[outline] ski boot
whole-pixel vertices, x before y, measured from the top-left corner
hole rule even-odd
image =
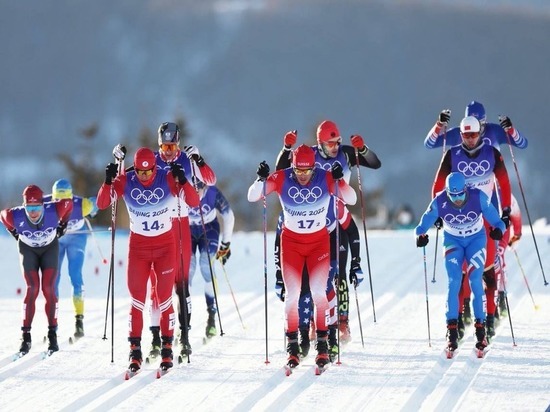
[[[328,351],[330,362],[334,362],[334,361],[338,356],[339,351],[339,347],[337,337],[338,330],[337,329],[337,325],[331,325],[329,326],[328,335]]]
[[[452,358],[454,352],[458,347],[458,338],[459,334],[458,329],[458,320],[454,319],[447,321],[447,332],[446,336],[447,340],[447,358]]]
[[[499,305],[498,305],[501,316],[502,317],[506,317],[508,316],[508,312],[506,304],[506,296],[504,291],[499,291],[498,294]]]
[[[208,317],[206,326],[205,333],[207,339],[211,339],[213,337],[217,334],[215,319],[216,310],[212,308],[208,308]]]
[[[486,337],[488,342],[490,343],[490,341],[495,335],[495,316],[493,315],[487,315],[486,320]]]
[[[180,340],[181,348],[179,357],[178,358],[178,362],[181,363],[183,362],[183,359],[188,358],[192,353],[192,349],[189,340],[188,334],[189,334],[188,330],[183,332],[183,330],[181,331]]]
[[[21,345],[19,349],[19,355],[20,357],[25,355],[30,351],[32,344],[31,339],[31,335],[29,331],[24,331],[22,335],[22,340]]]
[[[300,347],[298,341],[298,332],[286,332],[287,340],[287,345],[286,349],[288,354],[287,363],[287,367],[294,368],[299,365],[300,361],[299,355],[300,351]]]
[[[76,315],[75,318],[76,318],[75,323],[75,329],[74,336],[77,340],[78,339],[84,336],[84,332],[83,321],[84,316],[82,315]]]
[[[300,328],[299,332],[300,338],[300,356],[301,358],[305,358],[308,354],[310,349],[309,328],[310,327],[306,328]]]
[[[465,332],[465,327],[464,323],[462,319],[462,313],[459,313],[457,325],[458,335],[458,339],[459,341],[463,339]]]
[[[49,342],[48,347],[48,351],[50,354],[59,350],[56,331],[57,327],[49,327],[48,335],[48,340]]]
[[[141,338],[129,338],[130,345],[130,349],[129,358],[130,364],[128,368],[128,372],[134,374],[140,370],[142,361],[142,353],[140,343],[141,345]]]
[[[481,319],[476,319],[475,322],[475,333],[477,340],[475,346],[478,351],[478,357],[480,357],[480,352],[482,353],[484,350],[488,345],[488,343],[486,337],[486,328],[485,321],[479,320]]]
[[[316,332],[317,336],[317,340],[316,344],[317,354],[315,361],[316,364],[319,369],[323,369],[330,361],[329,353],[329,349],[328,336],[327,331],[318,331]]]
[[[160,366],[161,370],[166,371],[173,367],[173,354],[172,347],[173,337],[169,337],[163,336],[162,339],[162,348],[160,352],[162,359]]]
[[[470,298],[465,298],[463,304],[464,304],[463,313],[463,320],[464,324],[469,325],[472,323],[472,317],[470,303]]]
[[[351,341],[351,337],[349,325],[349,320],[347,315],[340,315],[339,320],[339,326],[340,342],[344,344],[345,344]]]
[[[160,330],[160,326],[152,326],[151,325],[150,330],[152,333],[152,338],[151,347],[148,355],[146,359],[146,363],[149,363],[150,360],[153,359],[157,358],[161,353],[161,345]]]

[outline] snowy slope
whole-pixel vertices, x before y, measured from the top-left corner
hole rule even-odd
[[[42,299],[38,303],[33,330],[33,347],[30,354],[15,363],[10,360],[19,345],[21,296],[16,293],[23,284],[19,273],[15,243],[11,237],[0,235],[2,274],[0,281],[0,325],[2,332],[0,343],[0,410],[109,410],[126,411],[155,410],[278,411],[283,410],[300,411],[318,409],[354,411],[359,410],[426,410],[543,411],[550,405],[550,289],[545,287],[529,229],[525,228],[518,250],[520,261],[539,310],[535,308],[513,253],[508,251],[509,277],[509,298],[512,314],[515,348],[507,319],[500,327],[485,360],[472,357],[473,330],[469,330],[457,358],[450,361],[442,357],[445,338],[444,314],[446,278],[440,255],[437,260],[436,282],[432,284],[435,233],[427,249],[428,300],[431,330],[431,348],[428,338],[423,252],[416,248],[411,232],[370,232],[368,237],[376,316],[374,322],[368,278],[357,290],[365,346],[361,342],[355,295],[351,295],[351,324],[353,341],[341,350],[341,365],[334,364],[319,378],[313,374],[313,356],[308,357],[291,377],[284,377],[283,308],[273,292],[272,233],[268,234],[268,322],[269,338],[266,364],[263,233],[236,233],[232,244],[234,253],[227,265],[227,273],[246,328],[242,327],[224,274],[216,263],[219,280],[219,300],[224,336],[216,338],[206,346],[202,343],[206,314],[200,275],[195,277],[191,342],[194,351],[189,362],[180,365],[160,380],[156,380],[153,364],[128,382],[122,379],[127,364],[128,344],[126,339],[129,304],[125,283],[126,235],[117,232],[115,259],[116,265],[114,362],[111,362],[111,326],[107,327],[107,340],[103,340],[108,269],[101,261],[97,245],[90,238],[85,272],[87,289],[85,326],[87,335],[73,346],[68,343],[74,322],[68,277],[64,269],[59,310],[61,351],[45,361],[40,358],[46,326]],[[548,267],[548,233],[547,229],[536,236],[544,267]],[[110,234],[103,232],[96,235],[102,254],[109,258]],[[147,329],[144,333],[146,347],[150,338]],[[366,255],[363,268],[367,272]]]

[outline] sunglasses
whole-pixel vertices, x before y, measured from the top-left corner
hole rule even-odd
[[[162,151],[176,151],[178,146],[176,145],[178,144],[161,144],[160,147]]]
[[[463,140],[464,139],[470,140],[477,139],[480,135],[480,133],[476,132],[471,132],[469,133],[462,133]]]
[[[43,206],[44,205],[25,205],[25,208],[27,212],[38,212],[42,210]]]
[[[341,145],[341,139],[340,139],[336,141],[330,141],[323,143],[326,147],[331,149],[337,147]]]
[[[136,169],[136,174],[140,176],[150,177],[152,174],[154,170],[155,169],[142,170]]]
[[[293,170],[296,175],[303,175],[307,176],[311,174],[313,172],[313,168],[304,169],[300,169],[294,168]]]
[[[448,192],[448,195],[451,201],[455,203],[458,202],[463,202],[465,201],[466,193],[465,191],[463,191],[456,193],[452,193]]]

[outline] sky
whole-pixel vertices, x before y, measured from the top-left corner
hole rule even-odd
[[[71,345],[69,340],[74,324],[70,282],[63,265],[59,309],[59,330],[60,352],[42,361],[41,354],[47,347],[42,341],[47,331],[42,296],[38,301],[32,332],[33,346],[29,354],[14,363],[11,358],[19,348],[23,280],[19,272],[16,245],[11,236],[0,234],[1,262],[4,274],[0,278],[0,381],[0,410],[85,411],[136,411],[169,410],[232,411],[300,411],[324,408],[337,411],[453,411],[542,411],[550,406],[550,288],[544,286],[543,275],[528,226],[517,248],[517,259],[512,251],[507,252],[509,301],[512,315],[513,335],[507,318],[499,327],[485,359],[479,360],[473,356],[473,328],[468,329],[455,360],[444,359],[446,275],[439,255],[434,272],[435,233],[430,232],[431,241],[426,248],[426,271],[422,249],[416,249],[412,231],[368,231],[367,238],[374,305],[372,305],[364,236],[362,240],[363,267],[366,279],[351,296],[350,326],[353,340],[341,349],[340,364],[332,364],[322,376],[314,376],[314,355],[307,356],[291,377],[284,377],[283,304],[275,297],[272,253],[273,233],[235,232],[225,274],[217,262],[215,268],[218,278],[220,315],[224,334],[204,345],[202,341],[206,319],[202,278],[196,273],[193,290],[193,314],[190,335],[193,352],[188,363],[177,365],[162,379],[155,379],[156,364],[145,365],[141,373],[127,382],[122,378],[128,363],[127,323],[129,303],[125,282],[127,235],[121,231],[116,232],[114,260],[115,266],[114,340],[111,340],[111,322],[105,327],[108,276],[111,245],[110,232],[99,230],[89,239],[84,273],[86,286],[85,337]],[[536,222],[535,227],[536,238],[547,280],[550,227]],[[267,353],[264,282],[267,272]],[[149,345],[148,319],[145,315],[144,348]],[[264,238],[269,255],[264,258]]]

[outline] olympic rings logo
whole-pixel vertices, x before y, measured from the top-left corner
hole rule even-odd
[[[298,188],[294,186],[288,189],[288,195],[296,204],[300,204],[305,203],[311,204],[315,202],[322,196],[323,192],[319,186],[312,187],[311,189],[307,188]]]
[[[47,238],[54,232],[55,228],[49,228],[45,230],[44,231],[40,230],[33,231],[25,230],[21,233],[22,236],[29,239],[38,240]]]
[[[449,224],[460,225],[462,225],[472,223],[479,219],[479,215],[475,212],[472,211],[465,215],[463,214],[453,215],[455,214],[448,214],[444,216],[443,220]]]
[[[326,162],[322,164],[318,162],[315,162],[315,166],[326,171],[330,171],[332,167],[332,164],[328,162]]]
[[[131,198],[136,201],[139,205],[143,205],[148,204],[154,205],[158,204],[165,194],[163,188],[156,188],[152,190],[147,189],[142,191],[138,188],[134,188],[130,193]]]
[[[476,176],[483,176],[489,171],[491,166],[489,160],[483,160],[480,162],[474,162],[460,161],[457,166],[459,172],[461,172],[466,178]]]
[[[189,216],[192,217],[199,217],[201,216],[201,212],[200,212],[198,207],[194,207],[189,209]],[[201,206],[202,213],[203,217],[211,213],[212,209],[210,205],[205,204]]]

